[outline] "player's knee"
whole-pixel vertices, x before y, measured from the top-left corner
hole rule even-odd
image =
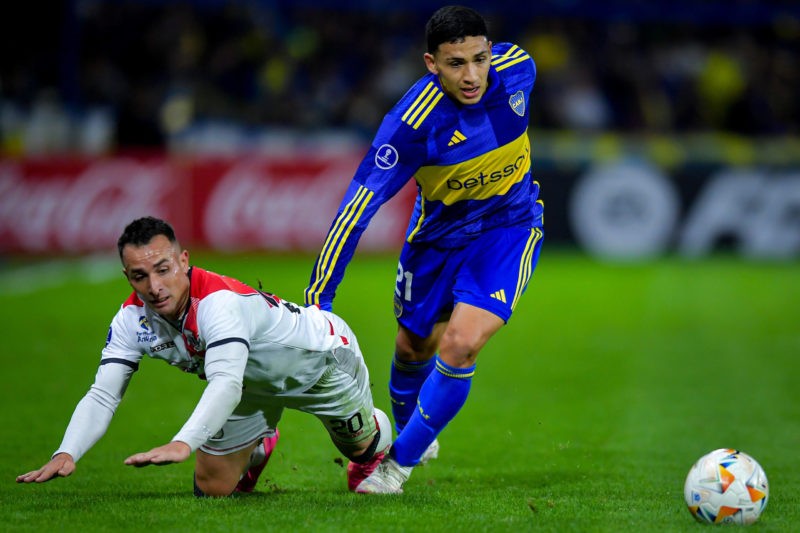
[[[395,345],[395,353],[398,359],[405,362],[424,362],[430,360],[436,352],[438,342],[432,337],[426,338],[422,338],[415,335],[400,327],[397,335]]]
[[[486,340],[479,334],[462,329],[454,328],[449,328],[444,334],[441,342],[439,355],[442,360],[449,365],[455,367],[465,367],[474,364],[478,353],[485,343]]]
[[[195,473],[194,480],[194,495],[201,498],[208,497],[224,497],[229,496],[234,492],[235,486],[225,482],[222,480],[212,478]]]

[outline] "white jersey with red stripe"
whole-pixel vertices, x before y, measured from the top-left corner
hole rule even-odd
[[[166,361],[171,365],[206,379],[208,384],[192,415],[173,440],[185,441],[194,450],[219,430],[240,401],[243,388],[248,394],[274,396],[300,393],[317,382],[329,365],[336,362],[338,350],[345,353],[358,348],[352,332],[344,321],[334,314],[312,307],[302,307],[227,277],[192,266],[190,273],[190,303],[180,323],[172,323],[147,307],[135,292],[126,300],[112,321],[94,384],[76,408],[58,452],[69,452],[77,461],[104,433],[133,373],[145,356]]]

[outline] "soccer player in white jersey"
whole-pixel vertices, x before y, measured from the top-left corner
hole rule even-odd
[[[491,43],[484,18],[474,10],[461,6],[445,6],[434,13],[426,25],[427,52],[423,55],[427,71],[385,116],[340,205],[314,267],[304,302],[331,311],[333,299],[360,237],[379,208],[411,179],[416,180],[418,195],[399,260],[394,295],[394,310],[398,325],[388,389],[398,436],[382,462],[356,463],[348,466],[349,483],[362,493],[399,493],[414,466],[437,451],[439,434],[463,407],[470,389],[478,354],[490,339],[509,320],[536,267],[543,239],[543,205],[539,197],[539,184],[531,176],[531,149],[528,131],[531,97],[536,74],[535,62],[525,50],[510,42]]]
[[[339,452],[358,465],[388,450],[392,432],[388,416],[373,406],[368,373],[354,333],[340,317],[314,307],[301,307],[227,277],[190,265],[188,252],[181,248],[170,225],[161,219],[146,217],[131,221],[117,242],[125,276],[134,291],[113,318],[93,385],[75,409],[60,446],[44,466],[17,477],[19,483],[43,482],[72,474],[77,461],[103,436],[135,370],[145,356],[162,360],[186,372],[197,374],[208,383],[191,416],[169,443],[130,456],[123,462],[133,466],[160,465],[185,461],[196,451],[194,490],[197,496],[226,496],[236,492],[251,492],[278,439],[277,426],[285,407],[311,413],[324,424]]]

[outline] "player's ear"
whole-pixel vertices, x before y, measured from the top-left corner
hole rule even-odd
[[[189,254],[188,250],[184,249],[179,256],[179,261],[181,268],[184,273],[188,272],[189,268]]]
[[[437,69],[435,58],[432,53],[424,53],[424,60],[428,71],[435,75],[439,74],[438,67]]]

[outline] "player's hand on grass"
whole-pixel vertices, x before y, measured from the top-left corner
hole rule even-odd
[[[72,474],[75,469],[75,463],[71,455],[64,453],[58,453],[49,462],[39,469],[17,476],[16,481],[19,483],[31,483],[33,482],[40,483],[48,481],[56,477],[66,477]]]
[[[173,441],[165,445],[158,447],[146,452],[137,453],[125,459],[124,463],[128,465],[140,467],[151,465],[165,465],[185,461],[191,454],[191,450],[188,444],[180,441]]]

